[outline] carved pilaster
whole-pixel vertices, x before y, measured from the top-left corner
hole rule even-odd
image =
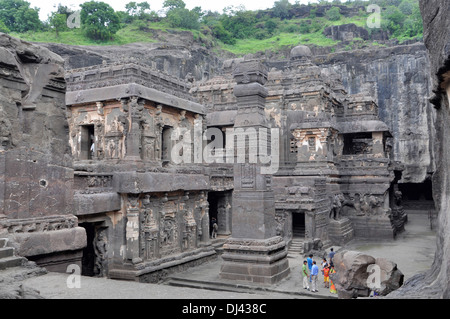
[[[126,136],[126,159],[131,160],[141,160],[140,151],[141,136],[140,123],[142,114],[143,106],[142,102],[138,102],[138,97],[131,97],[128,104],[129,110],[129,116],[130,128],[128,133]]]
[[[156,258],[158,253],[158,234],[159,230],[154,211],[150,195],[146,194],[142,200],[143,212],[142,220],[141,241],[141,248],[143,252],[144,259],[149,260]]]
[[[141,262],[139,245],[140,233],[140,224],[139,219],[140,215],[139,202],[139,194],[127,194],[126,197],[126,215],[127,219],[126,228],[126,255],[127,259],[132,261],[135,264]]]

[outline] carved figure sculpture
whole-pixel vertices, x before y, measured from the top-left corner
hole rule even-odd
[[[345,200],[343,195],[341,194],[336,194],[333,199],[332,207],[331,208],[329,217],[335,220],[336,220],[340,219],[341,213],[343,206],[343,204]]]
[[[97,233],[95,240],[94,248],[95,252],[95,265],[94,272],[96,276],[101,277],[105,276],[107,256],[107,245],[108,245],[106,233],[106,228],[101,228]]]

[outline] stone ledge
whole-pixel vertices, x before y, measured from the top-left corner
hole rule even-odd
[[[30,256],[43,255],[58,252],[79,250],[87,246],[86,232],[84,228],[80,227],[74,227],[74,228],[51,231],[31,233],[16,233],[8,236],[13,243],[17,255],[26,257]]]

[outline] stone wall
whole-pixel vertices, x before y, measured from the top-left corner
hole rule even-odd
[[[436,117],[433,124],[436,130],[435,149],[436,171],[433,176],[433,195],[438,215],[437,243],[435,257],[430,271],[415,276],[408,280],[401,289],[389,295],[393,298],[415,297],[430,298],[450,298],[450,288],[449,284],[450,272],[450,246],[449,199],[450,191],[449,187],[450,157],[448,150],[450,146],[448,129],[450,121],[449,109],[450,105],[450,91],[448,82],[450,71],[450,21],[447,16],[450,9],[450,2],[443,0],[421,0],[420,4],[424,25],[424,38],[431,63],[430,74],[434,95],[431,100],[436,109]]]
[[[68,125],[66,116],[65,97],[66,86],[64,76],[63,59],[46,49],[0,34],[0,133],[1,137],[0,156],[0,237],[9,237],[11,245],[15,247],[19,255],[31,258],[54,269],[64,269],[66,263],[78,263],[81,256],[80,251],[86,244],[84,229],[77,227],[77,219],[72,215],[73,193],[73,180],[72,157],[68,141]]]
[[[433,145],[434,137],[433,122],[435,112],[427,99],[431,94],[431,85],[428,75],[430,67],[424,44],[418,43],[412,45],[396,47],[333,53],[326,56],[316,56],[315,63],[322,67],[325,74],[331,71],[340,74],[342,83],[350,95],[368,91],[373,96],[379,108],[379,119],[387,124],[394,138],[393,147],[393,160],[402,162],[405,166],[402,177],[401,183],[421,183],[432,174],[435,168],[433,159],[434,155]]]

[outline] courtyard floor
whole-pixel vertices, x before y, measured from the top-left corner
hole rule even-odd
[[[103,278],[81,277],[79,288],[70,288],[66,285],[69,274],[52,273],[24,280],[23,285],[39,291],[42,297],[50,299],[229,299],[296,299],[337,298],[336,294],[331,294],[328,289],[323,287],[323,277],[319,276],[319,292],[313,293],[302,288],[300,269],[304,256],[291,253],[288,257],[291,272],[289,276],[278,284],[268,287],[263,287],[246,283],[238,283],[220,279],[219,275],[221,263],[221,259],[205,264],[171,276],[165,284],[149,284],[114,280]],[[418,273],[430,269],[433,262],[436,242],[435,232],[430,229],[428,215],[418,213],[409,213],[405,232],[397,236],[395,240],[376,241],[372,240],[354,240],[344,247],[335,247],[335,251],[341,248],[360,251],[375,257],[382,257],[397,263],[399,269],[405,276],[405,280]]]

